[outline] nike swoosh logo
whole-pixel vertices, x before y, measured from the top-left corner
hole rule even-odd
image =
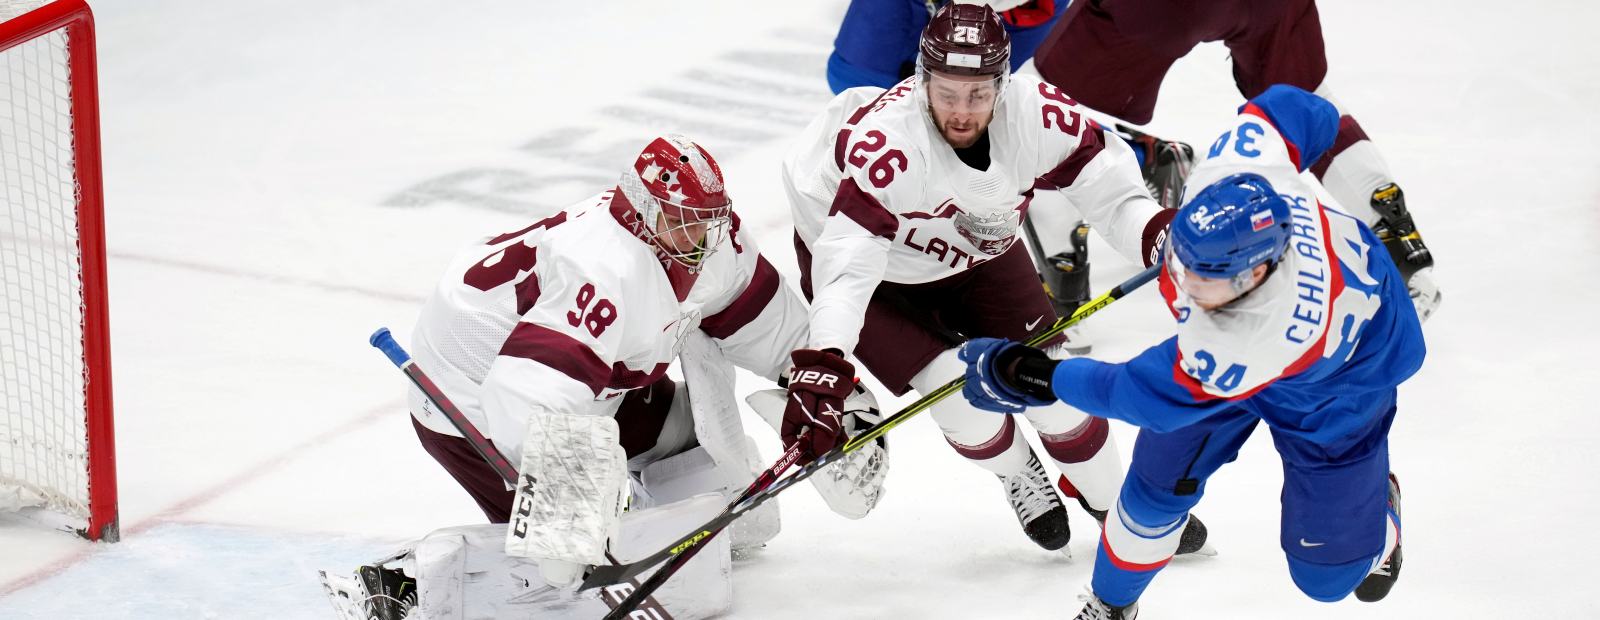
[[[1300,544],[1305,547],[1310,547],[1321,546],[1327,543],[1307,543],[1303,538],[1300,540]]]
[[[1041,316],[1037,318],[1036,317],[1035,321],[1028,323],[1025,327],[1025,329],[1030,331],[1045,317]]]

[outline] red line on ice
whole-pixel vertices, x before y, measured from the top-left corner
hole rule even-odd
[[[139,535],[155,526],[170,522],[272,472],[305,453],[320,447],[395,413],[396,409],[404,409],[405,405],[397,400],[374,408],[351,420],[322,434],[302,442],[260,462],[246,468],[239,473],[132,525],[121,532],[125,538]],[[44,580],[76,564],[112,543],[90,543],[80,550],[32,572],[0,586],[0,599]]]

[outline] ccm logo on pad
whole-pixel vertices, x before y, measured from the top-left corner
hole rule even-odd
[[[816,371],[807,370],[799,373],[793,380],[794,383],[813,383],[830,387],[835,387],[835,383],[838,379],[838,376],[833,374],[826,374]]]

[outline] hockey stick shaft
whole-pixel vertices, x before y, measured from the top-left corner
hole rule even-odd
[[[612,585],[630,579],[649,567],[690,550],[699,542],[737,518],[842,457],[857,450],[942,400],[961,391],[966,378],[960,377],[929,393],[905,408],[806,465],[792,475],[778,480],[770,487],[751,496],[733,510],[724,513],[656,554],[633,564],[596,567],[584,584],[584,588]],[[1026,344],[1033,346],[1047,342],[1072,325],[1077,323],[1156,278],[1159,273],[1160,264],[1145,270],[1078,308],[1071,316],[1062,318],[1048,328],[1028,340]]]
[[[416,364],[393,337],[388,328],[379,328],[369,339],[369,343],[383,352],[440,411],[467,440],[483,459],[500,474],[507,484],[516,485],[517,471],[489,440],[472,424],[426,374]]]
[[[721,533],[727,526],[723,525],[699,540],[688,550],[673,557],[665,565],[633,591],[601,620],[624,620],[635,609],[704,547],[704,543]],[[809,443],[803,439],[791,446],[780,459],[767,469],[736,499],[726,507],[719,517],[728,515],[742,503],[757,493],[766,489],[799,460]],[[592,587],[586,582],[581,589]]]

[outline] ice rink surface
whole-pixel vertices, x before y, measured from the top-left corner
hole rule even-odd
[[[778,165],[790,140],[829,97],[822,72],[845,2],[522,2],[97,0],[122,543],[95,544],[39,529],[0,524],[0,618],[331,619],[315,569],[348,570],[432,529],[482,520],[473,503],[417,445],[401,401],[402,378],[364,339],[386,325],[405,343],[419,307],[453,250],[476,237],[508,231],[607,187],[651,135],[678,131],[700,141],[722,162],[738,212],[792,285],[795,271]],[[1332,86],[1389,159],[1438,263],[1445,304],[1425,328],[1430,353],[1423,371],[1402,387],[1391,457],[1404,485],[1405,567],[1393,594],[1380,604],[1311,602],[1291,584],[1277,537],[1280,464],[1264,432],[1214,478],[1199,508],[1220,556],[1176,559],[1144,596],[1141,618],[1487,618],[1526,613],[1563,618],[1600,616],[1595,594],[1600,422],[1591,394],[1600,385],[1592,311],[1600,305],[1600,45],[1593,2],[1343,1],[1321,5]],[[1039,550],[1022,535],[992,476],[955,456],[928,419],[895,429],[887,498],[859,523],[835,516],[807,489],[783,495],[784,534],[736,563],[734,618],[1063,618],[1077,611],[1099,531],[1074,507],[1073,560]],[[1207,145],[1241,104],[1222,45],[1209,43],[1179,62],[1164,85],[1153,134]],[[1125,360],[1173,331],[1152,290],[1142,290],[1089,321],[1097,359]],[[1101,244],[1095,247],[1095,290],[1103,290],[1136,271]],[[769,459],[779,442],[749,414],[746,423]],[[1115,424],[1123,452],[1132,449],[1133,429]],[[740,392],[771,387],[746,373]]]

